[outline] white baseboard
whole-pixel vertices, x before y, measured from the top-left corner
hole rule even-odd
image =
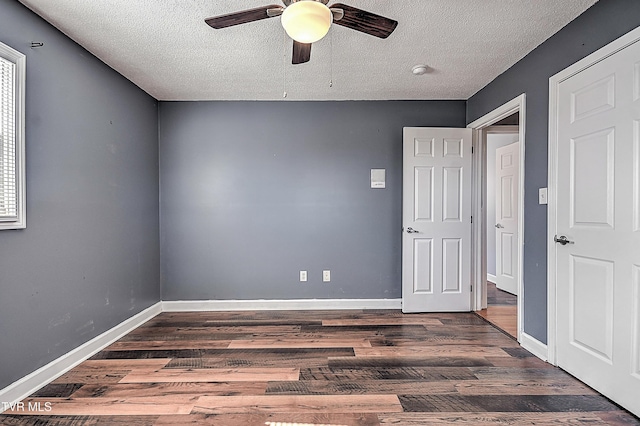
[[[489,281],[493,283],[496,283],[497,277],[495,275],[488,273],[487,274],[487,281]]]
[[[13,403],[20,401],[60,376],[141,325],[160,313],[162,305],[159,301],[155,304],[94,338],[8,386],[0,391],[0,413],[2,412],[7,404],[2,404],[1,402]]]
[[[211,311],[265,310],[337,310],[360,309],[401,309],[401,299],[298,299],[294,300],[213,300],[191,301],[162,301],[162,312]]]
[[[522,347],[544,361],[548,361],[548,350],[547,345],[543,343],[531,336],[527,334],[523,331],[520,335],[520,343]]]

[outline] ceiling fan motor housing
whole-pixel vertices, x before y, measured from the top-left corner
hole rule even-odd
[[[329,1],[330,0],[282,0],[286,7],[294,3],[302,1],[315,1],[320,2],[326,5]]]

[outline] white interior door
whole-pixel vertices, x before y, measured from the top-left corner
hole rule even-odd
[[[556,351],[558,365],[637,415],[640,414],[640,42],[631,45],[558,84],[557,119],[556,223],[551,223],[557,233],[555,248],[556,277]]]
[[[414,128],[404,128],[403,157],[403,255],[402,268],[403,312],[470,311],[471,185],[471,153],[472,133],[470,129]]]
[[[515,295],[518,293],[518,224],[519,168],[520,161],[519,157],[520,145],[518,141],[509,145],[496,149],[495,178],[495,203],[496,221],[495,225],[496,239],[496,287]]]

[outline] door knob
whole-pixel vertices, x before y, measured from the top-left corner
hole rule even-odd
[[[411,234],[412,233],[419,233],[419,231],[415,230],[411,227],[408,227],[407,229],[407,233]]]
[[[566,236],[562,236],[558,237],[557,234],[555,237],[554,235],[554,240],[556,243],[560,243],[561,245],[574,244],[574,242],[569,240],[568,240]]]
[[[495,228],[501,229],[505,227],[499,223],[495,225]]]

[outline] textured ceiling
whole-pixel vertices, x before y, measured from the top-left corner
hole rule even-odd
[[[269,4],[280,4],[277,0],[19,0],[24,4],[158,100],[282,100],[285,89],[289,100],[439,99],[467,99],[592,5],[598,0],[342,0],[346,4],[397,20],[400,24],[388,39],[383,40],[336,25],[332,26],[328,36],[313,45],[311,62],[300,65],[291,65],[291,40],[286,38],[278,17],[215,31],[203,22],[205,18]],[[410,69],[417,64],[428,64],[431,72],[415,77]]]

